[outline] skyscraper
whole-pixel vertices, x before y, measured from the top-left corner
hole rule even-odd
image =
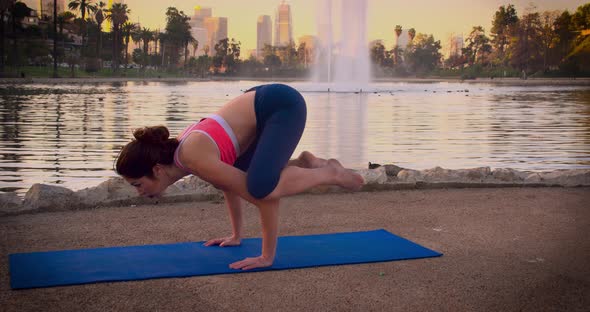
[[[449,57],[454,56],[461,56],[462,54],[462,50],[464,43],[463,36],[461,35],[452,35],[449,41]]]
[[[212,15],[212,9],[210,8],[202,7],[198,5],[194,7],[194,15],[192,16],[190,21],[191,27],[198,28],[203,28],[204,26],[204,19],[207,17],[211,17]]]
[[[207,30],[205,27],[205,19],[212,16],[212,8],[205,8],[197,5],[194,9],[194,14],[189,22],[191,27],[191,33],[193,37],[198,41],[198,48],[196,56],[204,54],[204,48],[209,45],[208,35]],[[210,50],[214,47],[210,47],[209,46]]]
[[[214,49],[216,44],[221,40],[227,38],[227,33],[228,25],[226,17],[206,17],[204,20],[204,25],[207,32],[207,37],[210,54],[215,54]]]
[[[272,26],[271,17],[267,15],[262,15],[258,17],[257,26],[257,40],[256,57],[261,59],[265,45],[272,45]]]
[[[281,4],[278,7],[275,20],[275,33],[274,46],[285,46],[293,41],[292,36],[292,20],[290,8],[290,5],[285,3],[285,0],[283,0]]]

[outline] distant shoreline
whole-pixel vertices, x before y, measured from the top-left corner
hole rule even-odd
[[[106,83],[141,82],[214,82],[247,81],[259,81],[300,82],[304,82],[309,80],[302,78],[292,78],[276,77],[272,78],[262,77],[215,77],[206,79],[190,77],[169,77],[165,78],[149,77],[110,77],[106,78],[100,77],[95,78],[85,77],[79,78],[0,78],[0,84],[83,84]],[[376,78],[371,82],[378,83],[483,83],[503,85],[535,86],[548,85],[590,86],[590,78],[531,78],[524,80],[517,78],[480,78],[468,80],[462,80],[459,78]]]

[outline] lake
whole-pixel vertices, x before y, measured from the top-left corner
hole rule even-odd
[[[302,82],[290,84],[302,92],[308,105],[307,127],[296,153],[307,149],[324,158],[339,158],[347,167],[366,168],[368,163],[392,163],[405,168],[424,169],[438,166],[454,169],[486,166],[536,171],[560,169],[590,168],[590,88],[586,86],[528,86],[449,82],[423,83],[376,83],[361,92],[328,92],[325,86]],[[190,123],[217,110],[220,106],[246,89],[262,83],[254,81],[233,81],[229,82],[127,82],[121,83],[0,85],[0,191],[14,191],[22,194],[34,183],[58,184],[75,190],[96,185],[115,174],[112,166],[120,148],[130,140],[132,129],[147,125],[167,125],[174,136]]]

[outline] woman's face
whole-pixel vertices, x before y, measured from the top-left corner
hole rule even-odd
[[[163,184],[161,180],[156,177],[152,178],[145,176],[138,179],[124,177],[125,180],[131,185],[136,188],[137,191],[140,196],[150,197],[159,197],[167,187]]]

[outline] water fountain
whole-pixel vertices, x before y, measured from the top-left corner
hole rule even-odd
[[[313,73],[313,83],[321,90],[339,92],[360,92],[367,89],[370,79],[370,69],[369,50],[367,38],[367,0],[342,0],[338,1],[322,0],[318,2],[318,15],[317,22],[319,43],[315,53],[316,57]],[[340,10],[340,28],[335,30],[333,13]],[[339,33],[339,38],[335,41],[335,33]],[[339,9],[333,4],[340,4]]]

